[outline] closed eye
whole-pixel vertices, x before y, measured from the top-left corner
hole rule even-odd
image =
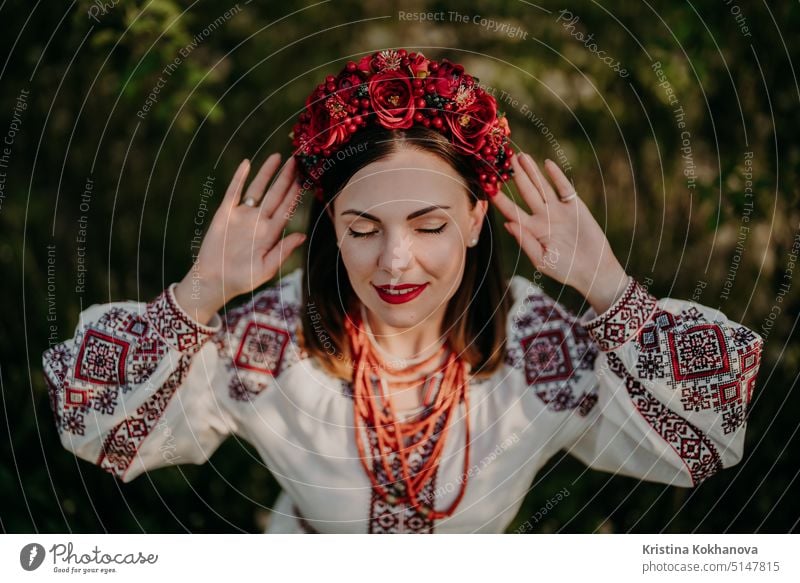
[[[378,231],[362,232],[358,232],[351,229],[348,229],[350,235],[355,238],[359,238],[368,237],[374,235],[378,233]],[[432,229],[417,229],[418,232],[429,234],[440,234],[444,230],[448,223],[444,223],[439,227]]]

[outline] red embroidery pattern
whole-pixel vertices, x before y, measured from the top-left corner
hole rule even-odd
[[[368,534],[389,534],[400,533],[433,534],[435,530],[435,521],[429,519],[416,509],[403,504],[390,504],[381,498],[372,490],[370,498],[368,528]],[[416,448],[409,460],[412,473],[417,472],[431,455],[447,419],[443,417],[438,420],[430,439],[420,447]],[[391,490],[393,485],[388,478],[379,458],[379,451],[376,431],[372,427],[368,427],[367,432],[370,448],[370,454],[374,457],[373,470],[380,484]],[[422,491],[422,503],[429,505],[435,504],[437,474],[435,472]],[[400,473],[400,460],[390,451],[389,459],[394,472]],[[342,393],[352,399],[352,383],[342,381]],[[421,437],[420,433],[410,438],[409,445]],[[422,415],[427,415],[430,411],[424,411]]]
[[[161,337],[167,344],[180,351],[189,354],[193,354],[199,350],[207,339],[217,331],[213,328],[202,325],[196,322],[180,308],[174,297],[174,288],[177,284],[173,283],[154,300],[147,304],[145,317],[154,326]]]
[[[597,401],[597,383],[586,382],[593,374],[593,368],[598,352],[596,346],[585,329],[574,316],[544,293],[536,293],[526,297],[514,316],[509,331],[505,363],[515,368],[524,368],[526,381],[538,397],[554,412],[577,408],[580,415],[587,415]]]
[[[150,434],[160,419],[176,391],[182,384],[191,363],[191,357],[183,354],[176,369],[150,398],[137,408],[136,412],[118,424],[108,433],[96,464],[105,470],[120,477],[124,477],[135,457],[142,443]]]
[[[691,477],[694,486],[722,469],[722,462],[717,450],[712,441],[701,431],[682,417],[672,411],[644,388],[640,382],[630,375],[616,352],[607,354],[610,369],[625,382],[626,389],[635,407],[648,423],[675,451],[683,461]]]
[[[657,299],[653,296],[637,281],[633,277],[629,277],[629,282],[622,294],[609,309],[583,325],[598,345],[601,351],[607,352],[615,349],[624,344],[640,330],[651,318],[655,310]]]
[[[48,387],[50,403],[58,431],[84,436],[86,427],[86,415],[91,409],[106,415],[114,415],[119,402],[120,392],[127,393],[150,378],[169,348],[164,343],[164,333],[159,331],[138,311],[112,306],[95,321],[78,330],[73,341],[60,343],[44,352],[43,359],[43,371]],[[190,323],[175,304],[168,288],[146,307],[145,313],[164,315],[163,330],[175,322]],[[196,339],[203,343],[209,336],[200,327],[195,335]]]
[[[683,410],[697,412],[709,410],[722,414],[722,426],[725,434],[734,432],[745,423],[759,364],[763,340],[745,327],[722,325],[710,321],[693,306],[674,314],[658,309],[652,321],[641,330],[634,343],[637,354],[636,369],[638,377],[645,380],[662,379],[663,384],[680,393]]]
[[[214,339],[227,369],[231,373],[228,388],[229,396],[236,401],[249,402],[271,386],[275,378],[295,363],[310,356],[298,345],[297,330],[301,323],[301,299],[298,288],[286,293],[292,282],[285,278],[280,285],[263,290],[248,303],[227,312],[223,322],[223,328]]]

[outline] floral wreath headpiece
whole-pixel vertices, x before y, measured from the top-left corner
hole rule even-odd
[[[359,62],[349,61],[337,76],[329,75],[308,97],[304,108],[290,134],[298,163],[298,171],[304,191],[313,188],[315,197],[322,202],[324,194],[319,181],[331,159],[336,156],[358,131],[369,126],[378,126],[389,129],[406,129],[414,125],[421,125],[439,131],[470,159],[484,191],[494,197],[502,184],[512,176],[511,158],[514,154],[509,141],[510,129],[504,113],[498,110],[495,98],[477,84],[477,78],[465,73],[463,66],[442,58],[441,62],[428,59],[420,52],[408,52],[404,49],[386,49],[363,57]]]

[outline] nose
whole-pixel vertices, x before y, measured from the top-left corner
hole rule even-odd
[[[378,259],[378,268],[386,271],[390,273],[394,276],[399,276],[399,273],[407,269],[411,264],[413,259],[412,246],[412,239],[408,233],[401,231],[396,231],[393,233],[389,232],[384,240],[384,244]]]

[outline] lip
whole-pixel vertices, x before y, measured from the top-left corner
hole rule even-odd
[[[426,282],[425,284],[404,284],[393,286],[377,286],[373,284],[373,286],[381,299],[390,304],[401,304],[412,300],[421,294],[428,285]],[[386,292],[385,289],[400,290],[414,290],[400,295],[394,295]]]

